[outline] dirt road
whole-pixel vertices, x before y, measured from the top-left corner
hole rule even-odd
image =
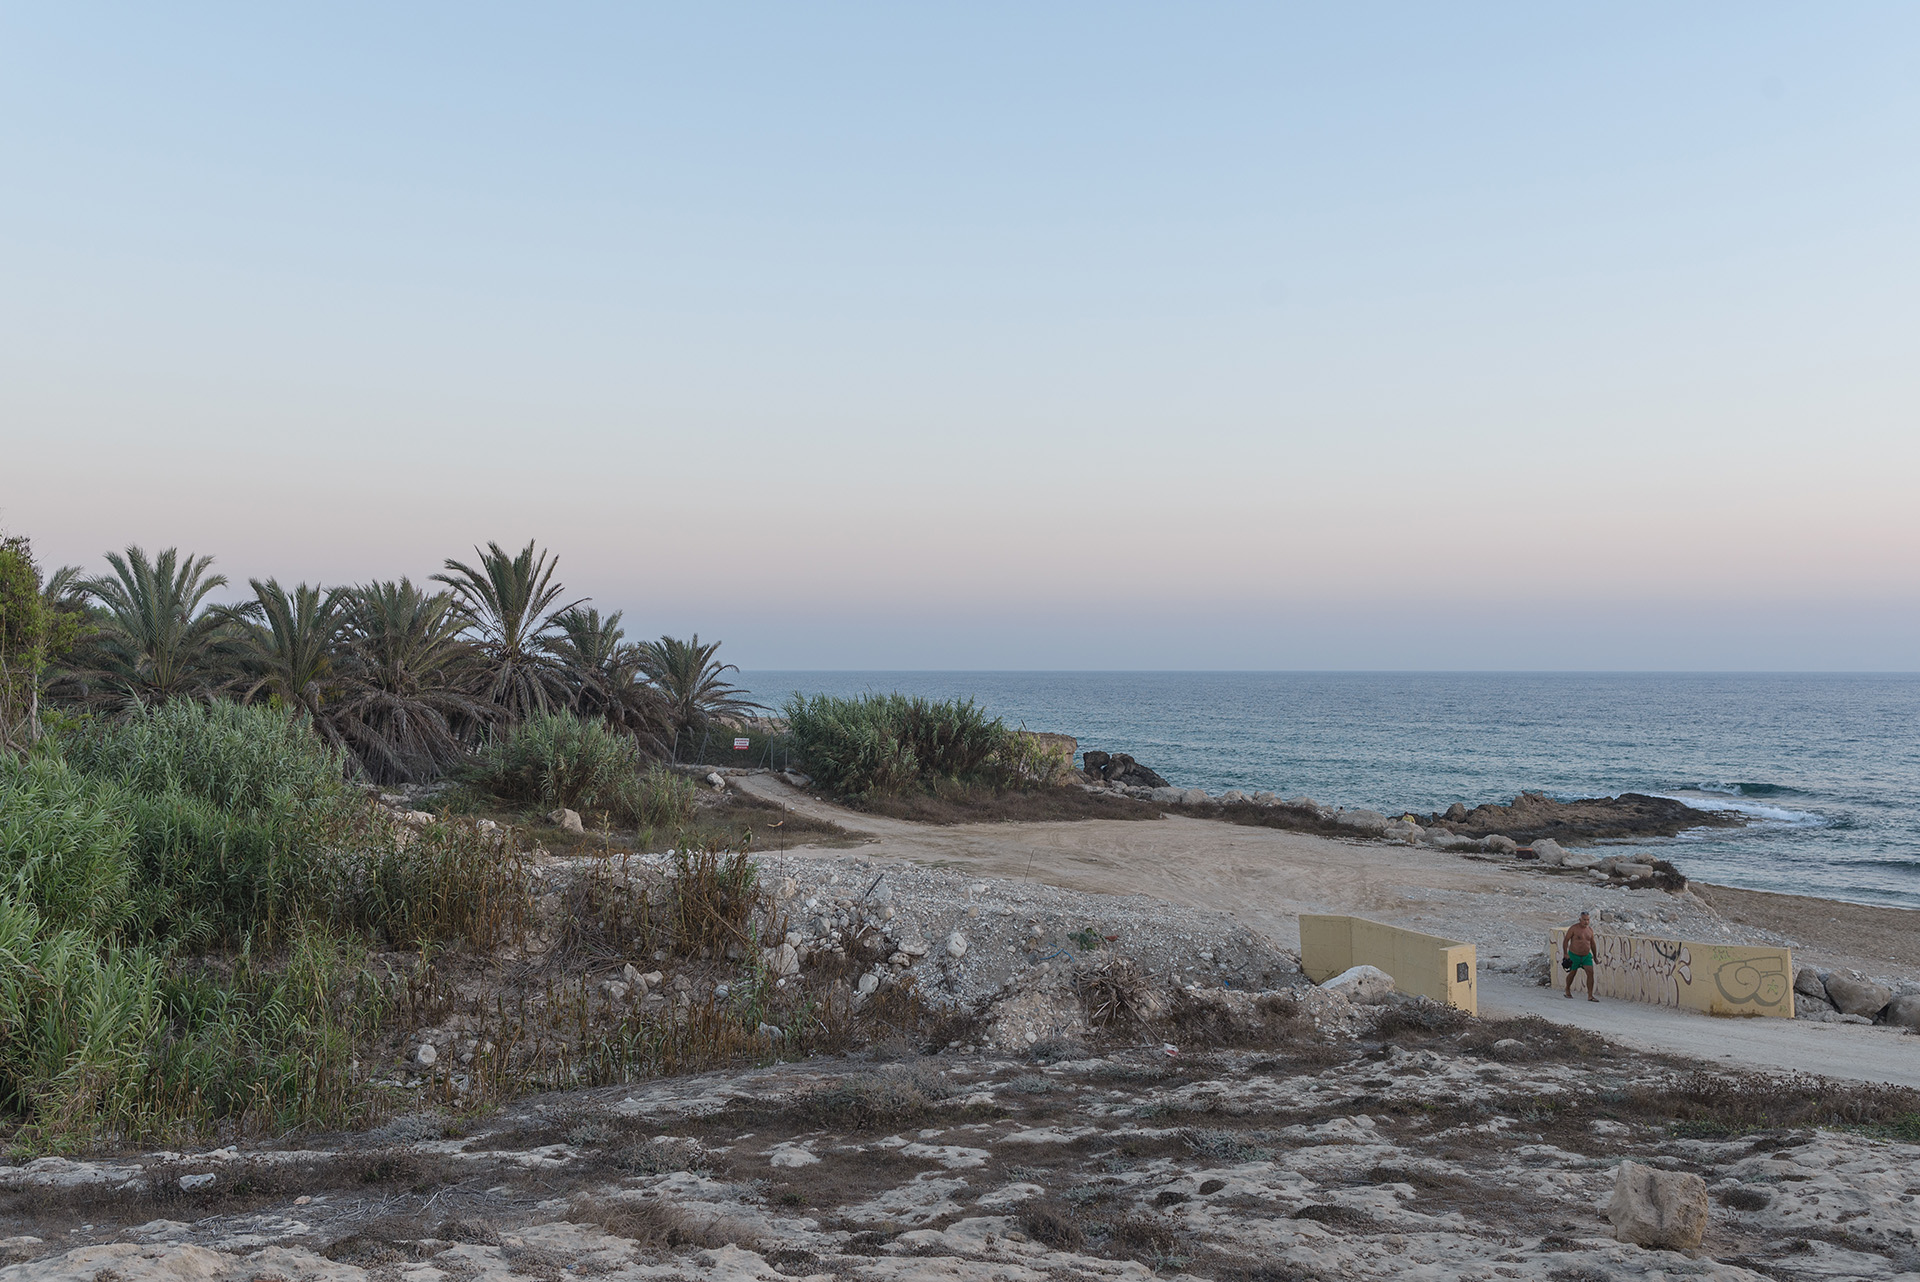
[[[1225,911],[1284,947],[1298,948],[1298,914],[1322,911],[1363,915],[1475,943],[1485,967],[1512,965],[1544,949],[1547,931],[1585,909],[1600,911],[1627,927],[1688,939],[1787,941],[1801,948],[1796,959],[1919,980],[1920,969],[1891,957],[1920,958],[1920,914],[1703,886],[1700,898],[1596,887],[1581,876],[1380,843],[1367,843],[1176,816],[1157,821],[927,825],[875,817],[817,800],[770,776],[744,776],[733,782],[751,793],[872,837],[860,855],[966,868],[984,877],[1037,882],[1104,895],[1144,894],[1182,905]],[[1890,1031],[1800,1021],[1711,1019],[1639,1004],[1569,1002],[1513,977],[1489,974],[1483,978],[1483,1011],[1533,1014],[1594,1029],[1643,1049],[1762,1069],[1801,1071],[1920,1086],[1920,1041]]]

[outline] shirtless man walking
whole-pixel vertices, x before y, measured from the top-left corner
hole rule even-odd
[[[1595,977],[1595,935],[1589,921],[1589,913],[1582,912],[1577,923],[1567,930],[1563,938],[1563,966],[1566,972],[1566,997],[1571,1000],[1574,977],[1584,968],[1585,974],[1588,1001],[1599,1001],[1594,993]]]

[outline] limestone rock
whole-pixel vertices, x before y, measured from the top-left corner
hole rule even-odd
[[[1177,804],[1182,800],[1183,790],[1167,786],[1156,787],[1151,790],[1151,798],[1154,802],[1162,804]]]
[[[1883,1017],[1887,1024],[1920,1031],[1920,996],[1910,995],[1895,996],[1885,1009]]]
[[[1810,967],[1802,967],[1795,973],[1794,990],[1799,995],[1816,998],[1823,1002],[1829,1002],[1823,974]]]
[[[566,831],[574,833],[583,833],[584,829],[580,815],[572,809],[560,808],[549,813],[547,817],[550,822]]]
[[[705,782],[716,791],[724,791],[727,786],[725,777],[716,771],[708,774],[705,778]]]
[[[1269,791],[1257,791],[1250,797],[1253,803],[1264,807],[1278,804],[1277,795]]]
[[[945,950],[950,957],[957,959],[964,957],[969,948],[969,941],[963,933],[956,929],[948,935],[945,945]]]
[[[1388,822],[1385,816],[1375,811],[1365,809],[1344,810],[1335,815],[1335,822],[1344,827],[1350,828],[1367,835],[1384,835]]]
[[[1796,991],[1794,1001],[1795,1018],[1817,1020],[1828,1020],[1838,1014],[1834,1006],[1823,996],[1816,996]]]
[[[1203,789],[1197,788],[1183,789],[1180,795],[1180,803],[1187,806],[1205,806],[1211,804],[1213,800]]]
[[[1542,867],[1560,867],[1565,865],[1568,852],[1556,841],[1550,838],[1541,838],[1532,842],[1532,849]]]
[[[1660,1170],[1626,1160],[1617,1167],[1613,1195],[1605,1211],[1618,1240],[1647,1248],[1686,1250],[1700,1247],[1707,1225],[1709,1205],[1706,1181],[1696,1174]]]
[[[1327,991],[1339,993],[1355,1004],[1379,1004],[1395,991],[1394,980],[1387,973],[1373,966],[1363,964],[1351,968],[1325,981],[1319,986]]]
[[[414,1062],[421,1067],[430,1067],[437,1062],[438,1052],[432,1044],[422,1042],[415,1050],[412,1057]]]
[[[1836,971],[1824,976],[1828,997],[1842,1014],[1873,1017],[1889,1004],[1893,996],[1892,989],[1856,974]]]
[[[1423,839],[1428,846],[1438,850],[1447,851],[1471,847],[1474,843],[1470,839],[1458,836],[1444,828],[1426,828]]]
[[[1495,834],[1486,838],[1487,848],[1492,852],[1511,855],[1519,849],[1519,844],[1509,836]]]
[[[1456,802],[1449,806],[1444,815],[1444,819],[1450,822],[1464,822],[1467,818],[1468,812],[1463,802]]]
[[[1221,794],[1219,800],[1221,804],[1245,803],[1250,800],[1249,795],[1242,790],[1236,789],[1229,789]]]

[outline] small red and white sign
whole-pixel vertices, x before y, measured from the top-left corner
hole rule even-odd
[[[735,750],[740,751],[749,749],[750,741],[748,737],[735,737],[733,745]]]

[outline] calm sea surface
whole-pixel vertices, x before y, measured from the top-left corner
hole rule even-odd
[[[794,692],[845,694],[898,691],[935,697],[972,697],[1011,725],[1075,735],[1082,747],[1129,752],[1177,785],[1306,793],[1322,803],[1400,811],[1507,800],[1524,788],[1569,798],[1639,791],[1676,797],[1696,807],[1737,809],[1752,820],[1745,829],[1707,830],[1634,846],[1661,846],[1692,877],[1722,884],[1920,908],[1920,675],[1468,674],[908,672],[755,672],[739,678],[760,701],[776,707]]]

